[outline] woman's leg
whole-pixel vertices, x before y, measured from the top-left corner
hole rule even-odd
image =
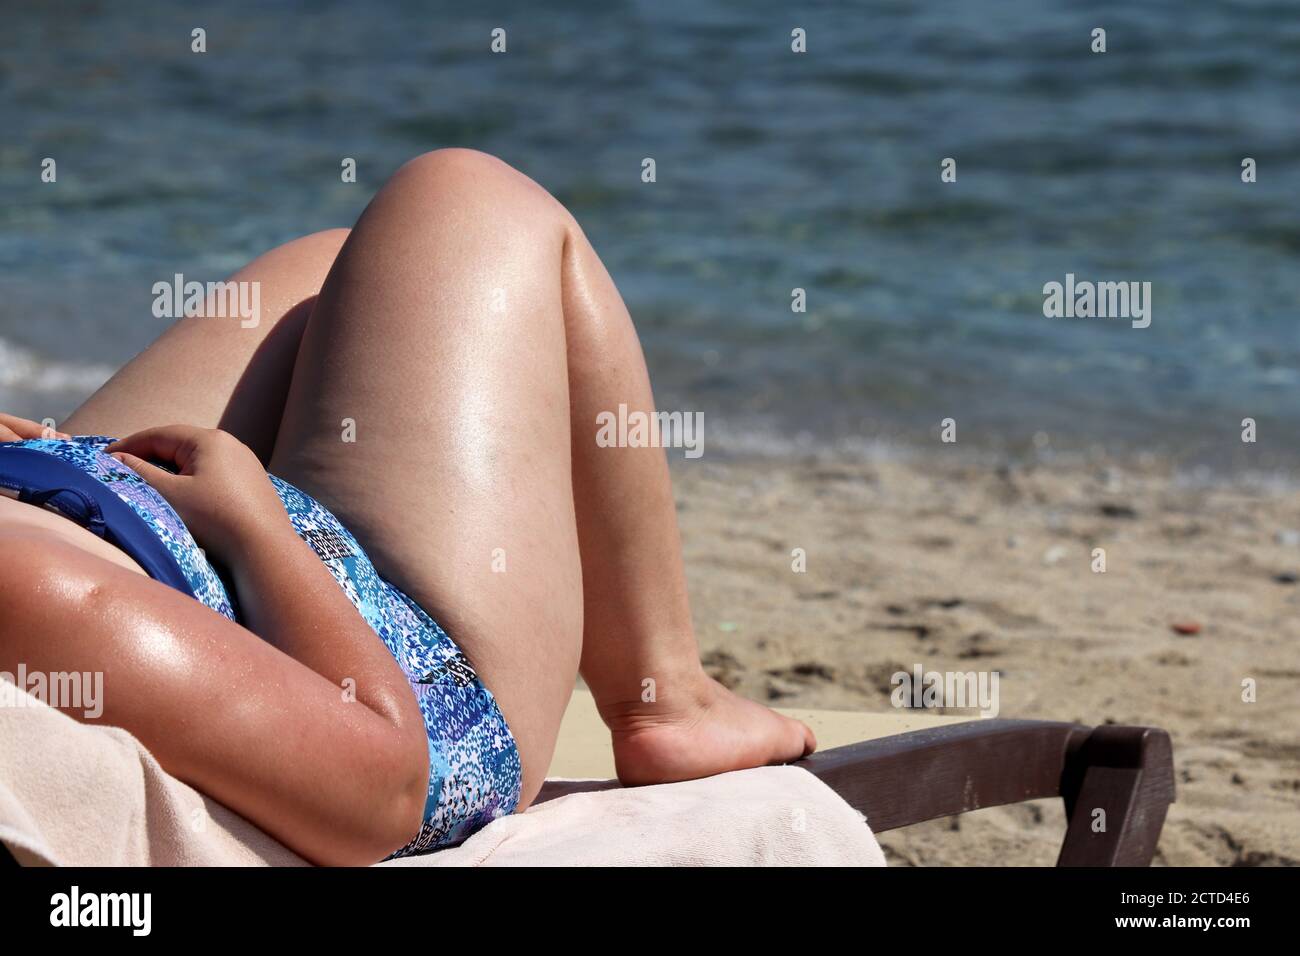
[[[258,324],[246,328],[238,318],[190,317],[179,319],[143,352],[124,366],[59,427],[74,434],[105,434],[121,437],[150,426],[179,423],[222,428],[242,439],[266,462],[272,449],[300,339],[319,290],[347,235],[347,229],[335,229],[302,237],[263,254],[230,277],[229,282],[259,282],[260,312]]]
[[[535,184],[497,161],[468,151],[448,150],[420,157],[401,168],[365,210],[329,273],[302,341],[269,470],[315,495],[353,531],[381,573],[432,613],[464,651],[499,702],[519,745],[524,776],[522,804],[527,806],[545,777],[559,723],[576,678],[582,631],[582,587],[570,466],[568,377],[560,275],[569,234],[563,209]]]
[[[652,406],[640,345],[616,290],[571,216],[536,184],[489,156],[449,149],[410,162],[381,190],[355,227],[322,290],[300,350],[270,469],[316,495],[350,527],[384,574],[443,621],[496,695],[521,747],[525,806],[543,780],[579,662],[613,730],[622,777],[635,782],[681,778],[798,757],[812,744],[805,727],[728,693],[702,676],[691,626],[665,457],[657,450],[596,448],[595,411]],[[643,678],[659,682],[656,701],[642,701]]]
[[[570,379],[573,475],[583,573],[584,619],[581,671],[612,734],[618,775],[627,784],[696,778],[724,771],[797,758],[816,746],[809,728],[726,690],[703,674],[692,623],[675,506],[665,452],[654,447],[606,447],[597,444],[597,416],[627,406],[628,412],[654,413],[655,405],[639,339],[623,301],[595,252],[575,226],[564,264],[564,299]]]

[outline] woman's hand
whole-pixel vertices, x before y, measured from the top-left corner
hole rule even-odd
[[[36,422],[18,417],[0,413],[0,442],[18,441],[28,439],[69,439],[69,435],[55,430]]]
[[[184,425],[174,425],[145,429],[107,447],[106,451],[140,475],[171,504],[199,543],[215,558],[230,567],[252,537],[276,531],[293,532],[286,513],[260,461],[248,447],[226,431]],[[149,461],[165,463],[179,472],[175,475]]]

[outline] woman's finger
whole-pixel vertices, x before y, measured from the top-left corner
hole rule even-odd
[[[3,440],[14,440],[48,438],[66,439],[71,436],[33,421],[8,414],[0,413],[0,425],[5,431],[0,433],[16,435],[16,438],[6,438]]]
[[[175,463],[181,471],[195,451],[198,441],[204,430],[195,426],[177,424],[150,428],[133,434],[108,446],[106,450],[110,455],[121,450],[139,459],[150,459]]]
[[[166,497],[178,477],[132,454],[124,452],[111,452],[111,456],[133,470],[143,479]]]

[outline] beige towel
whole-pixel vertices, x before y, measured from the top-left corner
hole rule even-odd
[[[746,770],[686,783],[625,789],[610,781],[548,781],[538,802],[525,813],[499,819],[456,848],[382,864],[389,866],[566,865],[884,865],[883,854],[862,817],[810,773],[789,766]],[[0,839],[21,863],[61,865],[304,865],[305,861],[246,820],[166,773],[140,742],[124,730],[79,723],[0,679]]]

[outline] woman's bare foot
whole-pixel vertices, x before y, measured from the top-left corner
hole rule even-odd
[[[689,689],[680,689],[667,701],[623,705],[603,715],[611,731],[617,774],[623,785],[641,785],[695,779],[728,771],[793,761],[812,752],[817,745],[812,731],[801,722],[776,713],[762,705],[736,695],[702,673],[690,681]]]

